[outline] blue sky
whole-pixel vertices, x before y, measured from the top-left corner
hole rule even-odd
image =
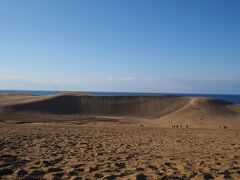
[[[113,91],[202,93],[227,93],[240,94],[240,0],[200,0],[196,1],[188,0],[144,0],[123,0],[119,1],[109,0],[99,1],[88,0],[84,1],[47,0],[36,1],[28,0],[1,0],[0,5],[0,89],[74,90],[85,91]]]

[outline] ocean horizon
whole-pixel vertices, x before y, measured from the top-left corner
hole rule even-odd
[[[0,92],[8,92],[17,93],[32,94],[40,96],[48,95],[52,95],[60,93],[69,92],[75,92],[90,93],[97,96],[132,96],[151,95],[167,95],[186,96],[205,97],[221,100],[222,100],[236,104],[240,104],[240,94],[214,94],[188,93],[158,93],[138,92],[114,92],[88,91],[62,91],[44,90],[0,90]]]

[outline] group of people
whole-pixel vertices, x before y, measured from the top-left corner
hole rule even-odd
[[[184,128],[182,125],[172,125],[172,128]],[[188,128],[190,127],[187,125],[186,124],[185,128]]]

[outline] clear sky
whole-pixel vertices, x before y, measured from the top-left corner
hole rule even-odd
[[[67,90],[92,91],[117,91],[150,92],[217,93],[227,93],[240,94],[240,0],[126,0],[68,0],[41,0],[37,1],[29,0],[0,0],[0,89]]]

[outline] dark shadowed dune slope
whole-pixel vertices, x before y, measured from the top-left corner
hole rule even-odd
[[[232,104],[224,101],[198,97],[190,97],[168,96],[97,96],[78,94],[58,94],[60,95],[37,97],[30,97],[30,99],[23,98],[15,103],[5,103],[5,106],[1,105],[1,111],[4,113],[43,113],[63,115],[74,114],[78,115],[111,116],[131,116],[140,117],[157,118],[172,114],[177,118],[183,115],[200,113],[213,116],[234,115],[239,114],[239,108]],[[8,100],[5,97],[5,102]]]
[[[169,96],[86,96],[64,95],[60,95],[54,97],[25,103],[21,103],[8,106],[4,109],[7,111],[14,112],[41,112],[57,114],[70,114],[93,115],[122,115],[145,116],[158,116],[170,113],[175,111],[181,108],[190,102],[190,98],[183,97]]]

